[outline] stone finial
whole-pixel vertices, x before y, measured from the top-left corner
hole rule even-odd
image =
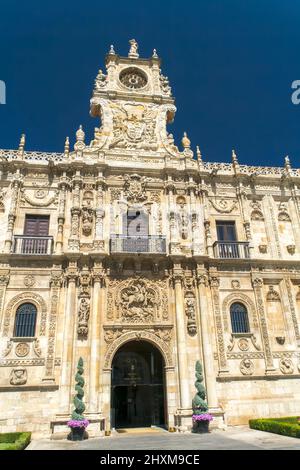
[[[133,58],[137,58],[139,57],[138,50],[138,45],[135,39],[131,39],[130,41],[129,39],[130,49],[128,55],[128,57]]]
[[[82,128],[82,125],[80,125],[78,130],[76,132],[76,141],[84,142],[85,134]]]
[[[238,159],[234,149],[232,151],[232,163],[238,163]]]
[[[114,47],[115,46],[111,45],[110,46],[109,54],[111,55],[115,55],[115,52]]]
[[[153,51],[152,58],[153,58],[157,59],[158,57],[156,49],[153,49]]]
[[[20,140],[19,147],[19,151],[24,151],[25,143],[26,139],[25,134],[22,134]]]
[[[288,172],[291,168],[289,156],[285,156],[285,168]]]
[[[82,125],[80,125],[78,130],[76,132],[76,142],[74,146],[75,150],[83,150],[85,147],[84,138],[85,140],[85,134],[82,128]]]
[[[201,152],[199,146],[196,146],[196,152],[197,160],[201,162],[202,161],[202,157]]]
[[[182,145],[184,149],[189,149],[191,145],[191,142],[187,136],[187,134],[188,133],[184,132],[183,137],[181,143],[182,141]]]
[[[70,137],[66,137],[64,148],[64,152],[65,154],[69,154],[70,147],[69,138]]]

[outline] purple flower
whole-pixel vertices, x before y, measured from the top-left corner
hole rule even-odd
[[[89,425],[89,421],[86,419],[82,419],[84,420],[71,420],[67,422],[67,425],[71,428],[85,428]]]
[[[193,421],[211,421],[213,420],[213,416],[211,414],[207,413],[203,413],[201,414],[197,414],[199,415],[193,414],[192,417]]]

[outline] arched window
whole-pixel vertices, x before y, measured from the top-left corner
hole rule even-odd
[[[35,331],[37,311],[35,305],[28,303],[24,303],[17,308],[14,331],[14,337],[31,337],[35,336]]]
[[[230,310],[230,311],[232,330],[233,333],[248,333],[250,332],[248,316],[247,308],[241,303],[236,302],[231,305]]]

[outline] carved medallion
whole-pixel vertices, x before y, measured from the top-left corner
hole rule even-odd
[[[241,361],[240,366],[240,370],[243,375],[252,375],[254,371],[254,365],[252,361],[250,359],[246,358],[245,359]]]
[[[142,70],[135,67],[130,67],[123,70],[120,74],[119,79],[121,83],[125,86],[130,89],[140,89],[146,86],[147,82],[147,76]]]
[[[36,281],[34,276],[32,275],[28,275],[24,277],[24,281],[23,281],[25,286],[29,288],[30,287],[34,286],[34,285]]]
[[[29,353],[30,348],[28,343],[22,342],[23,343],[19,343],[16,345],[15,352],[18,357],[24,357],[28,355]]]
[[[249,348],[249,343],[247,339],[245,338],[240,338],[238,342],[238,346],[241,351],[247,351]]]

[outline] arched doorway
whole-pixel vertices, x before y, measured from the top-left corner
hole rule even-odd
[[[153,425],[164,426],[166,422],[165,412],[166,408],[165,403],[165,387],[164,360],[159,350],[150,343],[146,341],[130,341],[122,346],[115,354],[112,364],[111,393],[111,423],[113,428],[140,427],[145,427]]]

